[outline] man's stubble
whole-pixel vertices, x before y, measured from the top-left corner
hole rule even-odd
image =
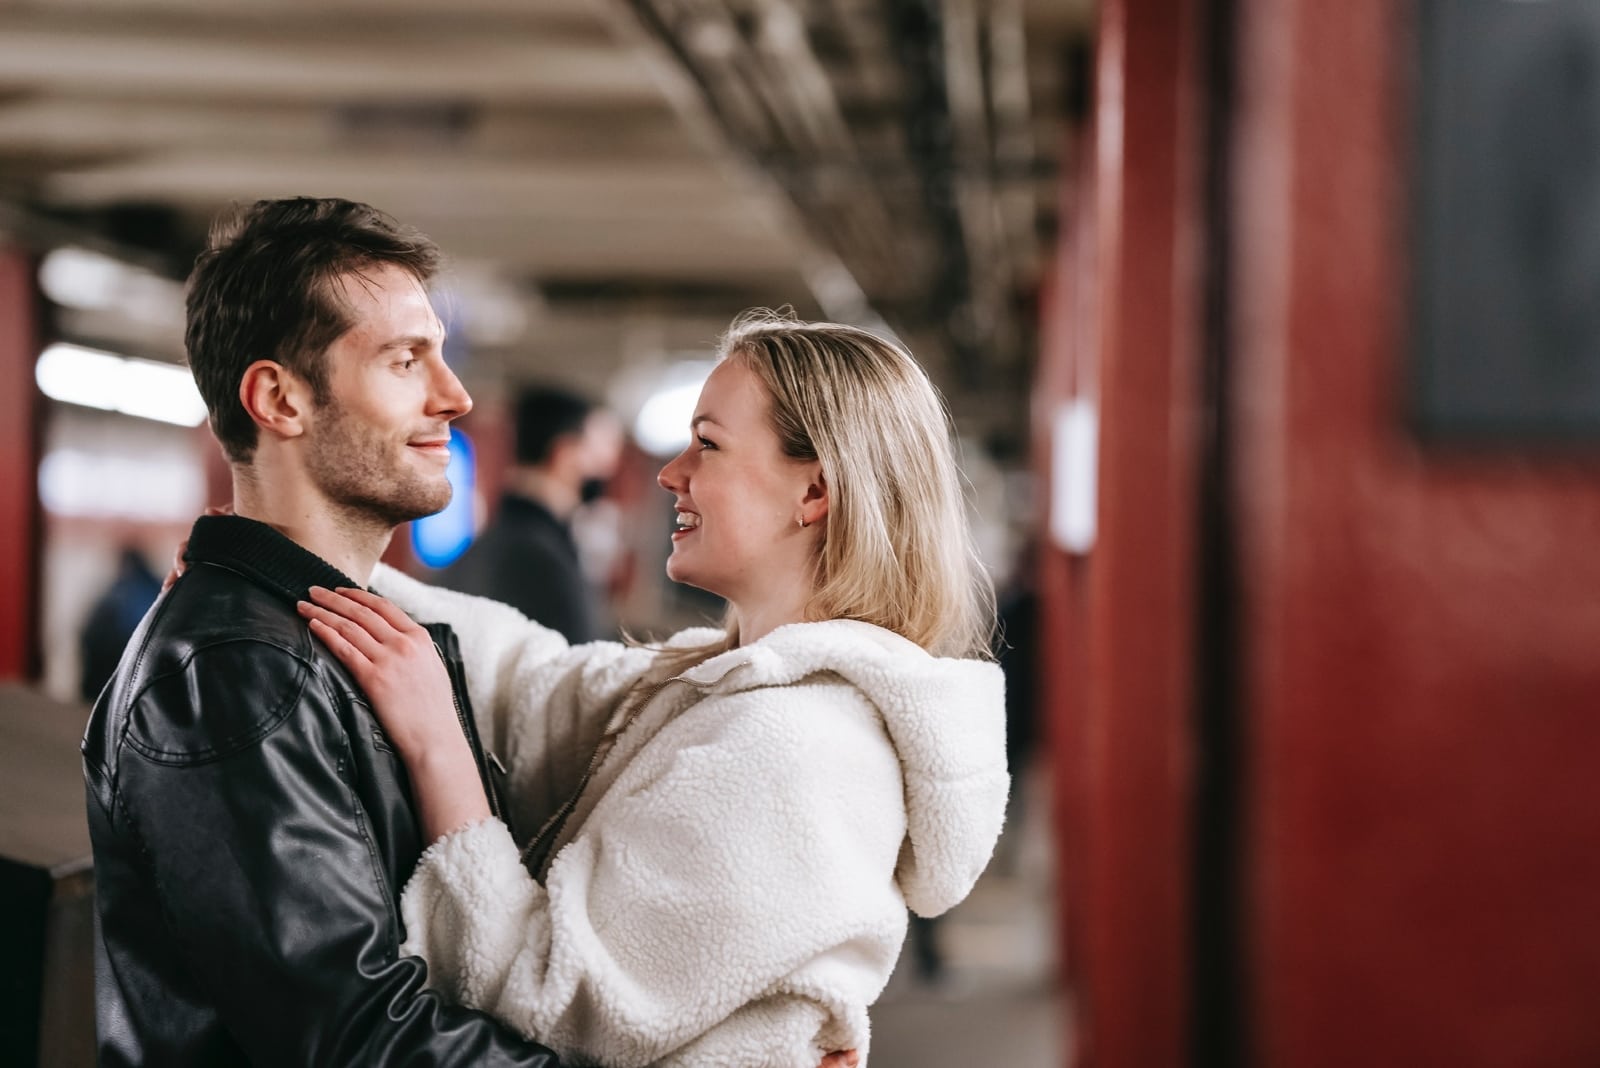
[[[403,462],[405,442],[392,440],[364,425],[333,399],[324,404],[318,416],[317,441],[309,453],[308,472],[325,498],[349,520],[362,526],[380,526],[389,529],[442,510],[449,502],[453,493],[442,468],[436,475],[426,474]]]

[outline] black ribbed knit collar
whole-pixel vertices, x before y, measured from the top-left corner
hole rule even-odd
[[[203,516],[197,520],[191,532],[184,560],[192,563],[212,563],[235,570],[291,601],[307,599],[310,586],[319,585],[330,589],[361,586],[334,566],[266,524],[240,516]]]

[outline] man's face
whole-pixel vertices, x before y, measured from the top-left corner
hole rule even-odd
[[[585,421],[580,439],[582,452],[581,473],[584,478],[603,480],[611,478],[617,470],[624,441],[622,429],[617,417],[608,410],[596,408]]]
[[[473,402],[442,357],[444,332],[421,283],[402,268],[387,266],[342,278],[339,292],[351,310],[354,325],[327,350],[331,400],[314,412],[308,433],[307,468],[313,482],[332,505],[391,527],[441,510],[451,498],[447,477],[449,422],[470,410]]]

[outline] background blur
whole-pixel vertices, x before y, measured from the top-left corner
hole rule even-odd
[[[491,515],[511,461],[509,405],[524,382],[560,382],[604,400],[631,434],[620,476],[576,524],[586,565],[619,624],[649,634],[716,612],[661,577],[672,510],[653,475],[680,435],[717,334],[739,310],[764,304],[895,333],[920,357],[946,395],[960,437],[982,548],[1010,609],[1015,789],[1010,829],[975,896],[917,941],[875,1013],[874,1065],[1592,1066],[1600,1063],[1600,788],[1583,755],[1600,752],[1600,7],[1589,0],[842,0],[33,0],[0,8],[0,680],[0,1062],[56,1066],[91,1062],[88,850],[76,749],[85,716],[83,631],[137,611],[197,512],[227,497],[227,474],[182,372],[182,281],[214,215],[231,202],[300,194],[365,199],[431,235],[454,260],[439,294],[452,363],[473,393],[454,528],[397,535],[390,560],[425,575]]]

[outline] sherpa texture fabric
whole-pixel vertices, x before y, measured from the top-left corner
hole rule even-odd
[[[427,958],[431,985],[452,999],[487,1011],[576,1064],[813,1068],[828,1050],[869,1047],[868,1008],[886,984],[904,938],[907,907],[932,917],[963,899],[988,861],[1002,825],[1007,790],[1002,672],[990,662],[935,658],[902,637],[862,622],[836,621],[783,626],[756,643],[717,656],[666,682],[615,742],[557,840],[542,886],[527,873],[506,825],[493,819],[459,830],[429,847],[404,893],[405,951]],[[574,790],[602,735],[620,725],[619,701],[652,667],[653,652],[609,642],[574,647],[504,605],[426,586],[385,567],[373,585],[420,621],[450,623],[461,637],[470,695],[484,735],[509,768],[514,821],[530,835]],[[702,629],[677,636],[671,645],[704,645],[717,635]]]

